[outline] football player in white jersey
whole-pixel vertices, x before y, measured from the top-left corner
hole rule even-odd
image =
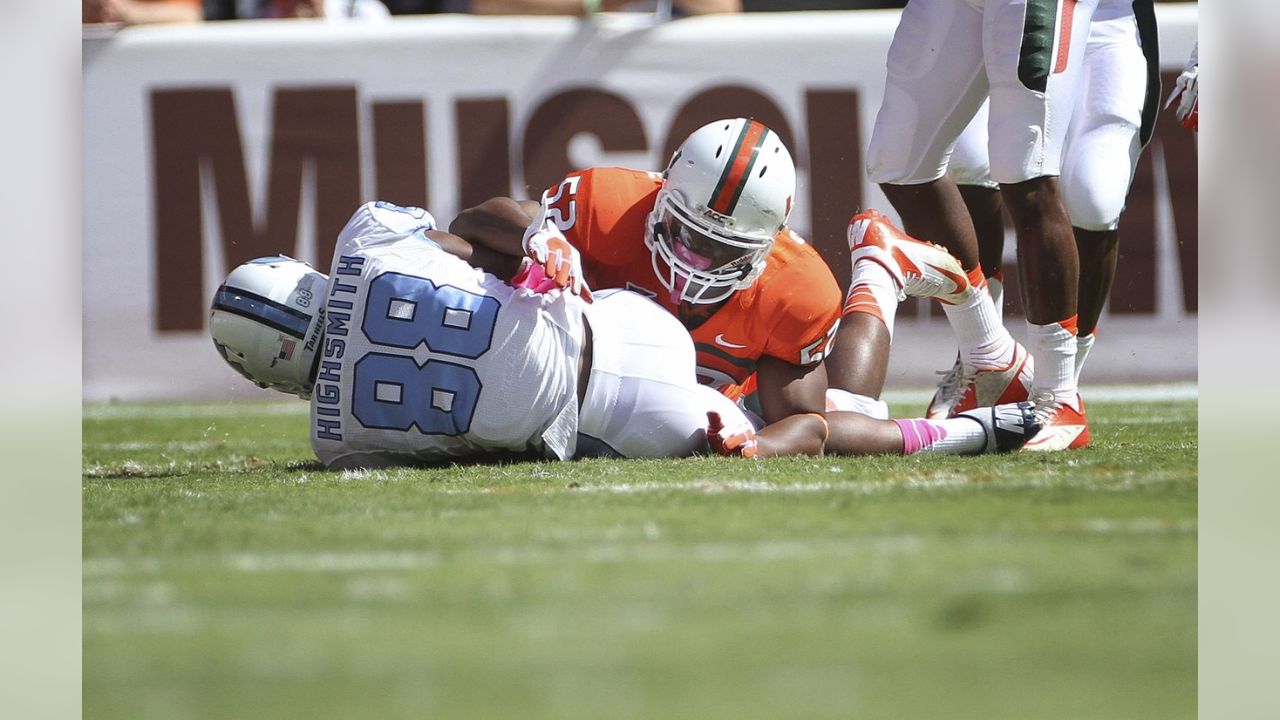
[[[1036,370],[1030,390],[1045,429],[1030,442],[1047,451],[1087,444],[1087,425],[1074,374],[1079,258],[1058,185],[1062,156],[1083,70],[1083,49],[1098,0],[908,0],[891,44],[885,93],[869,145],[867,171],[902,216],[904,228],[911,236],[944,245],[961,263],[973,287],[985,287],[974,227],[954,180],[947,173],[948,159],[957,138],[989,96],[989,168],[1015,221],[1026,308],[1029,343]],[[969,301],[943,306],[961,349],[961,360],[967,371],[1019,369],[1029,355],[1004,328],[988,293],[976,293]]]
[[[1157,27],[1150,1],[1099,0],[1084,52],[1084,78],[1064,150],[1061,180],[1062,198],[1072,223],[1080,264],[1075,370],[1077,382],[1095,338],[1095,330],[1112,286],[1116,267],[1119,221],[1141,152],[1151,137],[1160,95]],[[1002,264],[1004,229],[998,184],[991,179],[988,161],[987,104],[958,139],[950,159],[949,172],[956,181],[975,221],[981,264],[998,314],[1002,308],[1003,283],[999,273]],[[985,396],[978,390],[1022,385],[1033,374],[1029,363],[1021,368],[1024,377],[1014,377],[1007,368],[1003,382],[980,382],[983,375],[1001,375],[1000,369],[968,374],[959,362],[943,380],[926,414],[930,417],[943,416],[998,400],[993,396]],[[1087,426],[1076,444],[1088,442]]]
[[[215,294],[209,326],[216,348],[229,365],[259,386],[310,398],[312,446],[325,465],[336,468],[431,463],[464,456],[522,453],[559,460],[592,455],[631,457],[685,456],[704,451],[754,458],[758,425],[727,397],[696,381],[693,341],[677,319],[640,294],[617,290],[582,292],[593,301],[559,290],[538,264],[526,263],[510,284],[468,263],[484,264],[486,249],[439,230],[427,211],[377,202],[361,206],[340,235],[328,278],[300,261],[278,256],[257,259],[235,269]],[[1035,432],[1034,420],[1026,410],[981,408],[944,422],[855,418],[859,430],[855,452],[909,454],[916,452],[967,454],[1012,450]]]
[[[331,468],[433,463],[468,456],[517,453],[562,460],[588,455],[635,457],[684,456],[707,450],[708,411],[716,414],[718,426],[710,441],[732,444],[739,454],[751,455],[751,423],[729,399],[696,383],[692,343],[679,323],[647,299],[629,292],[599,293],[592,305],[567,294],[514,287],[460,259],[471,251],[461,239],[437,231],[427,211],[377,202],[361,206],[340,234],[328,277],[293,259],[260,258],[236,268],[214,297],[209,324],[216,348],[229,364],[257,384],[311,399],[311,441],[318,458]]]

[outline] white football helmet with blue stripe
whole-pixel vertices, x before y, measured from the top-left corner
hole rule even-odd
[[[216,292],[212,303],[209,322],[212,339],[218,352],[231,367],[258,386],[309,398],[313,387],[323,322],[327,277],[306,263],[283,256],[257,258],[234,269]]]

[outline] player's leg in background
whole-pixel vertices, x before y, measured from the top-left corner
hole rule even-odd
[[[890,48],[885,98],[877,118],[869,148],[867,170],[872,180],[932,180],[942,172],[927,171],[918,179],[920,165],[944,166],[950,142],[941,126],[918,127],[914,121],[916,95],[934,96],[925,86],[936,73],[935,56],[924,50],[948,38],[952,24],[964,18],[975,29],[981,17],[955,0],[911,0],[904,9]],[[838,334],[826,362],[831,387],[837,390],[828,396],[830,409],[856,411],[887,418],[887,407],[878,401],[884,384],[892,335],[893,318],[899,299],[893,280],[885,270],[855,262]],[[930,187],[917,201],[914,193],[903,190],[902,208],[892,196],[888,197],[902,216],[925,223],[931,235],[943,235],[944,229],[934,228],[931,221],[939,207],[947,207],[946,196],[935,199]],[[960,85],[970,85],[981,68],[969,68]],[[975,63],[980,62],[980,52],[973,52]],[[943,107],[936,112],[942,115],[950,109]],[[935,149],[940,137],[943,147]]]
[[[923,3],[911,2],[904,12],[889,53],[885,97],[877,117],[868,152],[868,176],[878,184],[903,218],[904,229],[915,238],[944,246],[958,260],[970,286],[979,291],[944,306],[967,372],[1018,367],[1016,344],[1001,323],[989,296],[983,291],[987,283],[981,267],[975,230],[962,196],[954,180],[945,172],[957,138],[981,108],[989,88],[984,57],[982,11],[957,0],[931,0]]]
[[[989,103],[985,103],[957,140],[951,156],[948,172],[957,185],[976,232],[981,271],[970,274],[971,282],[990,296],[991,304],[975,299],[972,307],[963,305],[945,307],[958,339],[964,339],[952,368],[943,375],[925,413],[928,418],[948,417],[973,408],[1025,400],[1028,396],[1032,368],[1026,350],[1014,341],[1002,325],[1003,287],[1004,209],[998,186],[990,177],[987,125],[989,120]]]
[[[949,156],[956,139],[981,106],[988,88],[983,66],[981,12],[958,0],[913,0],[905,7],[888,52],[885,95],[868,145],[867,174],[872,181],[878,183],[902,219],[903,229],[914,237],[945,246],[968,271],[978,266],[976,239],[963,202],[954,182],[945,176]]]
[[[1005,232],[1004,207],[997,183],[991,179],[988,149],[989,102],[985,102],[957,140],[951,156],[948,171],[957,184],[963,202],[975,230],[979,262],[998,313],[1002,315],[1003,287],[1003,259]]]
[[[1003,315],[1003,277],[1004,223],[1004,205],[998,187],[994,183],[990,186],[979,184],[959,184],[959,190],[975,228],[979,254],[979,263],[988,284],[988,290],[996,306],[997,312]]]
[[[971,409],[957,416],[888,420],[888,405],[875,399],[881,391],[899,296],[888,266],[879,255],[865,256],[851,236],[851,250],[854,261],[850,292],[845,307],[842,331],[862,332],[862,344],[853,348],[860,352],[866,371],[843,389],[833,378],[847,377],[845,346],[828,360],[828,371],[834,381],[827,395],[829,435],[826,447],[828,454],[845,455],[885,454],[908,455],[923,452],[950,454],[971,454],[1006,451],[1020,447],[1040,428],[1027,403]],[[1003,227],[998,190],[986,171],[986,112],[980,112],[968,144],[963,133],[952,155],[953,165],[957,155],[963,155],[961,176],[984,194],[973,194],[974,199],[993,212],[1002,241]],[[893,245],[906,248],[920,266],[931,259],[927,250],[898,241]],[[862,231],[893,233],[893,228],[880,226]],[[985,289],[968,285],[968,293],[986,295]],[[860,214],[854,217],[854,223],[876,223]],[[870,397],[849,392],[848,388],[861,387]],[[956,304],[943,302],[950,314]],[[872,350],[882,351],[882,355],[872,355]],[[953,270],[964,273],[957,263]],[[967,186],[960,186],[962,196]]]
[[[1062,195],[1073,226],[1080,263],[1078,307],[1079,318],[1075,370],[1078,384],[1087,355],[1093,346],[1099,319],[1105,309],[1114,280],[1118,256],[1118,224],[1144,142],[1140,134],[1144,104],[1159,101],[1158,92],[1148,99],[1147,66],[1131,4],[1106,0],[1101,7],[1119,6],[1117,17],[1096,17],[1092,25],[1086,52],[1084,85],[1068,137],[1062,171]]]
[[[984,15],[985,57],[991,97],[989,144],[992,178],[1000,183],[1004,201],[1010,212],[1018,241],[1019,273],[1026,311],[1029,346],[1036,367],[1031,391],[1041,402],[1048,432],[1028,445],[1035,449],[1056,450],[1088,444],[1088,431],[1075,380],[1075,366],[1079,258],[1071,225],[1061,198],[1058,177],[1066,138],[1083,74],[1084,49],[1097,0],[1058,3],[1047,0],[987,0]]]
[[[978,299],[983,290],[972,286],[959,262],[942,247],[911,238],[896,227],[880,212],[869,210],[854,215],[847,230],[852,264],[850,286],[842,312],[842,325],[827,363],[828,383],[828,409],[856,411],[887,418],[887,408],[877,400],[883,386],[898,303],[907,297],[936,299],[948,308],[960,306]]]
[[[985,291],[971,284],[958,260],[940,246],[914,239],[900,230],[878,211],[868,210],[854,215],[847,230],[852,268],[850,286],[842,312],[843,323],[827,362],[828,382],[827,404],[829,410],[848,410],[887,418],[887,408],[877,399],[883,386],[898,303],[908,297],[936,299],[948,309],[965,306],[981,299]]]
[[[949,228],[935,226],[933,219],[941,213],[957,220],[965,216],[957,194],[937,193],[930,182],[942,175],[953,136],[942,117],[970,112],[978,106],[964,90],[945,98],[931,86],[935,78],[945,90],[974,87],[973,93],[982,94],[981,54],[977,39],[981,15],[957,0],[912,0],[904,9],[890,49],[885,98],[876,122],[868,154],[868,172],[873,182],[903,182],[901,207],[891,194],[890,200],[904,217],[923,224],[931,235],[944,235]],[[860,277],[859,264],[854,258],[853,278],[846,298],[841,327],[826,363],[831,386],[838,390],[836,408],[887,416],[887,409],[878,400],[884,384],[898,294],[892,275],[865,263]],[[927,50],[954,39],[956,25],[974,28],[972,46],[964,49],[972,60],[970,68],[950,61],[939,64],[937,55]],[[930,117],[922,125],[916,122],[918,98],[937,98],[938,106],[928,108]],[[948,235],[962,238],[950,241],[957,246],[972,245],[972,230],[961,227]],[[950,72],[953,76],[938,78],[940,71]]]

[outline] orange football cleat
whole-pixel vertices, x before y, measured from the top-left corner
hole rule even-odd
[[[1082,448],[1090,444],[1091,438],[1082,399],[1077,396],[1080,411],[1067,404],[1053,400],[1051,394],[1035,398],[1035,413],[1041,422],[1042,428],[1022,449],[1029,451],[1057,451]]]
[[[930,297],[949,304],[955,304],[966,298],[973,289],[959,261],[941,246],[914,239],[894,226],[884,215],[874,210],[867,210],[852,216],[847,233],[853,263],[867,260],[879,263],[886,268],[899,287],[899,301],[909,297]]]

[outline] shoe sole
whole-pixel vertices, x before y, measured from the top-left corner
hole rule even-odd
[[[1043,452],[1052,452],[1077,449],[1087,447],[1091,441],[1089,429],[1087,425],[1056,425],[1043,428],[1038,434],[1022,447],[1022,451]]]

